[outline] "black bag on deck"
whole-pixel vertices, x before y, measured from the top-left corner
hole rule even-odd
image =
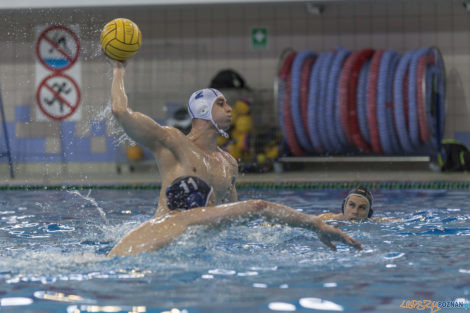
[[[227,88],[242,89],[244,88],[249,89],[245,82],[244,78],[238,73],[231,69],[226,69],[218,72],[211,82],[209,88],[222,89]]]
[[[470,171],[470,152],[469,148],[462,143],[458,141],[450,139],[442,140],[441,150],[438,154],[438,159],[439,165],[442,171]]]

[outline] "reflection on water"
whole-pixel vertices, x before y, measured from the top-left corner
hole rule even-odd
[[[305,308],[318,310],[333,311],[344,311],[344,309],[342,306],[330,301],[325,300],[318,298],[303,298],[299,300],[300,305]]]
[[[6,298],[0,298],[0,307],[18,306],[22,306],[29,305],[33,303],[33,300],[29,298],[21,297],[10,297]]]
[[[130,313],[134,313],[147,312],[146,306],[134,306],[130,307],[122,306],[106,306],[86,305],[82,305],[78,306],[76,305],[72,305],[67,307],[67,313],[71,313],[94,312],[101,312]],[[170,312],[172,313],[180,313],[179,309],[177,312]]]
[[[270,302],[268,306],[270,310],[277,311],[283,311],[287,312],[296,311],[296,306],[290,303],[280,302]]]
[[[318,241],[315,233],[302,229],[269,224],[262,220],[247,221],[224,228],[194,226],[168,246],[156,252],[129,257],[106,258],[107,253],[122,236],[154,214],[155,190],[99,190],[70,192],[64,191],[6,191],[0,205],[0,307],[18,307],[23,312],[87,312],[241,312],[346,311],[397,312],[402,301],[425,298],[437,301],[460,298],[467,299],[470,292],[470,253],[467,249],[470,227],[468,196],[467,191],[423,190],[375,190],[375,214],[379,217],[400,217],[404,222],[335,223],[337,227],[362,242],[363,252],[338,243],[338,252],[332,252]],[[241,190],[240,199],[263,198],[292,206],[309,214],[338,209],[344,190],[299,191],[285,190]]]

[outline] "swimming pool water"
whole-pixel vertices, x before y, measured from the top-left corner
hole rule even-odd
[[[106,254],[123,235],[153,215],[158,190],[107,190],[3,191],[0,206],[0,312],[170,312],[268,312],[410,312],[418,310],[399,307],[404,300],[468,301],[470,290],[470,226],[468,190],[374,190],[376,216],[403,218],[401,222],[332,223],[363,243],[363,252],[338,243],[338,252],[331,251],[318,240],[315,234],[307,230],[270,224],[261,218],[221,227],[195,226],[168,246],[158,251],[130,257],[106,258]],[[238,194],[241,200],[256,198],[287,204],[310,215],[332,210],[338,212],[345,189],[307,190],[241,189]],[[457,312],[465,310],[441,308],[441,312]]]

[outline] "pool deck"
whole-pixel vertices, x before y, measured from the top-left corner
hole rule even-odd
[[[470,173],[461,172],[455,173],[444,173],[431,170],[428,164],[410,164],[406,165],[400,164],[313,164],[315,165],[287,166],[280,172],[256,173],[240,173],[237,182],[241,184],[246,183],[280,183],[303,182],[319,183],[324,182],[470,182]],[[121,173],[116,172],[116,164],[105,164],[85,165],[81,164],[71,165],[39,165],[24,167],[18,166],[16,170],[16,178],[10,179],[7,167],[0,167],[0,174],[2,178],[1,186],[49,186],[72,185],[138,185],[159,184],[161,180],[157,168],[152,164],[138,166],[132,172],[125,166],[121,168]]]

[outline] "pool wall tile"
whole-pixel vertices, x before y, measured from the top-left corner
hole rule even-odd
[[[61,153],[61,146],[60,139],[56,137],[46,137],[45,146],[45,150],[46,154],[52,154],[50,153],[56,154]]]
[[[106,122],[103,120],[100,121],[98,120],[94,121],[91,121],[90,123],[91,135],[93,137],[98,137],[105,136],[106,134]]]
[[[117,140],[112,136],[106,136],[106,121],[93,121],[91,128],[92,132],[95,136],[79,137],[76,136],[76,122],[69,122],[53,123],[41,122],[42,124],[46,123],[48,127],[40,127],[41,124],[18,122],[7,122],[7,128],[11,153],[13,161],[22,163],[27,162],[113,162],[116,158],[116,150]],[[0,133],[0,152],[6,152],[6,144],[3,129]],[[7,158],[0,158],[0,162],[7,162]],[[19,132],[21,136],[17,136]]]
[[[15,121],[18,122],[29,122],[31,121],[30,106],[28,105],[20,105],[15,107]]]
[[[107,146],[106,145],[106,138],[104,137],[92,137],[91,140],[91,153],[95,154],[98,153],[105,153],[106,151]]]

